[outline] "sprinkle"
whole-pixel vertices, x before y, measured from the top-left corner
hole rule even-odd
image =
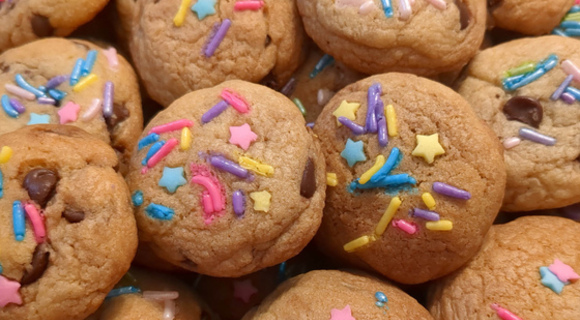
[[[310,123],[306,123],[306,127],[311,128],[309,129],[313,129],[315,124],[315,122],[308,122]]]
[[[79,92],[83,90],[87,87],[99,79],[98,78],[95,74],[90,74],[81,80],[75,85],[72,87],[73,92]]]
[[[553,274],[557,276],[560,281],[565,282],[565,283],[569,281],[574,282],[579,279],[580,279],[580,276],[574,271],[572,267],[564,263],[560,260],[559,259],[555,259],[553,264],[549,265],[549,269]]]
[[[428,0],[434,7],[440,10],[445,10],[446,8],[446,2],[443,0]]]
[[[13,152],[12,148],[8,146],[3,146],[1,150],[0,148],[0,164],[4,164],[6,163],[12,158]]]
[[[362,15],[366,15],[370,13],[375,9],[375,5],[373,1],[371,0],[369,0],[364,3],[360,5],[359,10],[359,14]]]
[[[48,89],[53,89],[57,87],[68,80],[70,76],[66,75],[59,75],[49,79],[45,86]]]
[[[46,237],[46,232],[43,219],[39,210],[35,206],[34,204],[29,203],[24,205],[24,209],[28,218],[32,224],[36,242],[40,244],[44,242]]]
[[[437,213],[432,211],[425,210],[418,208],[414,208],[411,212],[411,216],[431,221],[439,221],[441,216]]]
[[[458,188],[442,182],[434,182],[432,186],[433,191],[439,194],[447,196],[454,198],[465,200],[469,200],[471,198],[471,194],[467,191]]]
[[[76,85],[79,81],[81,75],[82,67],[83,63],[84,65],[84,60],[80,57],[75,63],[73,69],[69,78],[69,82],[70,86],[72,86]]]
[[[409,2],[409,0],[399,0],[399,19],[404,20],[410,19],[409,18],[412,12],[411,5]]]
[[[566,92],[564,92],[561,96],[560,98],[566,103],[569,104],[573,104],[576,100],[573,95],[570,94]]]
[[[180,130],[183,128],[188,127],[192,127],[194,123],[191,121],[187,119],[181,119],[169,123],[153,127],[153,128],[149,130],[148,134],[154,133],[159,134]]]
[[[574,100],[580,100],[580,90],[576,88],[572,87],[567,87],[565,90],[565,92],[571,95],[576,99]]]
[[[176,305],[174,300],[165,300],[164,304],[163,319],[164,320],[173,320],[175,316]]]
[[[543,266],[539,268],[541,279],[541,284],[549,288],[553,291],[558,294],[562,294],[561,293],[566,283],[563,282],[558,279],[558,277],[551,272],[548,267]]]
[[[47,92],[47,88],[44,86],[39,86],[37,89],[43,92],[43,94],[46,94]]]
[[[1,169],[0,172],[0,200],[3,196],[3,175]]]
[[[103,95],[103,114],[105,118],[109,118],[113,115],[114,101],[114,83],[110,81],[107,81],[104,86]]]
[[[245,279],[247,280],[239,281],[235,281],[233,282],[234,288],[234,295],[233,293],[234,298],[238,299],[244,302],[245,303],[249,303],[252,296],[258,292],[258,291],[253,285],[251,279]]]
[[[204,211],[205,214],[210,215],[215,212],[213,205],[211,196],[207,192],[203,192],[205,193],[202,193],[202,204]]]
[[[377,301],[385,303],[388,302],[387,296],[382,292],[379,291],[375,293],[375,297],[377,300]]]
[[[296,88],[296,80],[293,76],[280,90],[280,93],[284,94],[285,96],[290,97],[295,90]]]
[[[274,173],[274,169],[272,166],[265,164],[259,162],[259,161],[249,158],[250,157],[241,156],[238,160],[239,165],[243,168],[247,169],[257,174],[268,177],[272,177]]]
[[[173,139],[170,139],[160,148],[158,152],[153,155],[147,162],[147,166],[148,168],[152,168],[153,167],[172,151],[175,146],[179,143],[176,138],[171,138]]]
[[[376,227],[374,232],[376,236],[382,236],[400,206],[402,202],[400,198],[397,196],[392,198],[388,206]]]
[[[216,0],[198,0],[191,8],[191,10],[197,14],[198,21],[199,20],[203,20],[206,16],[213,15],[216,13],[215,8]]]
[[[349,138],[347,141],[343,150],[340,156],[346,160],[349,167],[353,167],[357,162],[366,161],[366,156],[363,149],[364,145],[363,141],[354,141]]]
[[[397,117],[393,106],[392,105],[388,105],[385,110],[386,114],[387,124],[389,136],[393,137],[398,135]]]
[[[439,142],[439,138],[438,133],[427,136],[428,135],[416,135],[417,144],[416,148],[412,151],[412,155],[415,156],[421,157],[429,164],[433,163],[435,156],[437,156],[445,154],[445,151]]]
[[[515,147],[521,143],[521,139],[520,139],[517,137],[509,137],[503,141],[503,145],[506,150],[508,150]]]
[[[549,71],[557,65],[558,59],[557,55],[551,54],[545,59],[538,63],[535,71],[524,74],[511,77],[501,80],[505,90],[512,91],[529,84],[533,82],[538,79]]]
[[[230,89],[226,88],[224,89],[223,89],[221,93],[221,97],[236,110],[241,113],[245,113],[249,112],[250,107],[248,102],[238,93]]]
[[[573,79],[573,75],[568,75],[565,79],[555,91],[550,98],[552,100],[558,100],[561,96],[562,94],[570,84]]]
[[[350,253],[370,243],[371,240],[369,236],[364,235],[349,242],[344,245],[343,248],[346,252]]]
[[[571,75],[573,76],[575,80],[580,82],[580,70],[572,61],[568,60],[564,60],[561,64],[562,69],[566,74]]]
[[[179,298],[179,292],[177,291],[143,291],[142,295],[144,299],[151,300],[159,301],[170,300],[174,300]]]
[[[49,89],[48,92],[49,96],[58,101],[60,101],[64,99],[67,95],[67,93],[57,89]]]
[[[225,199],[223,199],[221,191],[218,185],[215,184],[210,178],[206,176],[197,175],[191,178],[191,182],[203,186],[209,194],[212,200],[213,212],[218,212],[222,211],[225,207]]]
[[[17,111],[20,114],[24,113],[26,110],[23,104],[15,98],[11,98],[10,101],[10,103],[13,109]]]
[[[384,165],[379,170],[376,174],[372,176],[370,181],[374,183],[379,181],[380,180],[384,177],[390,174],[391,171],[398,166],[398,165],[402,159],[402,155],[400,154],[400,150],[396,147],[394,147],[391,151]]]
[[[227,101],[221,100],[220,102],[215,105],[209,110],[205,113],[202,116],[201,120],[203,124],[210,122],[213,119],[218,116],[224,111],[227,109],[228,105]]]
[[[378,137],[379,145],[380,147],[384,147],[388,144],[389,138],[388,140],[387,130],[387,126],[386,119],[383,117],[378,120]]]
[[[303,116],[306,116],[307,113],[305,108],[301,101],[297,98],[293,98],[292,100],[299,110]]]
[[[19,87],[12,84],[5,84],[5,88],[8,92],[17,96],[23,99],[29,100],[31,101],[36,99],[36,97],[33,93],[23,89]]]
[[[16,118],[20,115],[19,114],[14,108],[10,102],[10,98],[6,95],[3,95],[1,99],[2,108],[9,117]]]
[[[414,224],[410,222],[401,219],[397,219],[392,222],[393,227],[399,228],[400,229],[408,234],[415,234],[417,231],[417,226]]]
[[[381,0],[381,2],[383,6],[383,10],[386,17],[389,18],[393,17],[393,11],[392,7],[391,0]]]
[[[106,299],[108,299],[122,295],[140,293],[140,289],[137,288],[133,286],[129,286],[125,287],[117,288],[111,290],[108,294],[107,293]]]
[[[30,92],[36,96],[37,98],[40,97],[45,96],[44,92],[36,88],[31,85],[23,78],[21,74],[16,74],[15,79],[16,82],[18,86],[25,90]]]
[[[338,183],[337,175],[336,173],[332,173],[328,172],[326,176],[326,182],[328,186],[332,186],[333,187],[337,185]]]
[[[380,83],[373,83],[369,88],[367,92],[367,113],[366,117],[365,126],[366,131],[372,133],[376,133],[378,129],[377,126],[377,119],[375,110],[379,107],[380,101],[380,97],[382,90]]]
[[[271,201],[271,194],[267,191],[263,190],[265,191],[254,192],[250,193],[250,197],[254,202],[254,209],[255,211],[259,211],[268,212],[270,207]]]
[[[236,163],[222,156],[210,156],[210,164],[216,168],[220,170],[228,172],[238,177],[243,178],[247,178],[251,175],[248,170],[243,168]]]
[[[364,134],[366,131],[364,127],[343,116],[339,116],[341,117],[338,117],[338,121],[343,125],[352,131],[353,134],[358,135]]]
[[[106,57],[108,61],[109,68],[115,71],[118,69],[119,62],[118,61],[117,51],[114,47],[110,47],[106,50],[103,50],[103,53]]]
[[[507,77],[511,77],[524,74],[535,71],[537,64],[534,62],[526,62],[514,68],[510,69],[506,72],[507,76]]]
[[[252,142],[256,141],[258,136],[252,131],[249,124],[246,123],[240,126],[229,126],[230,136],[229,143],[236,145],[245,150],[249,148]]]
[[[436,204],[435,200],[432,195],[428,192],[424,192],[421,197],[424,203],[429,209],[429,210],[433,210],[436,206]]]
[[[569,29],[580,29],[580,22],[571,20],[566,20],[568,21],[562,21],[559,26],[560,28]]]
[[[149,216],[156,219],[163,220],[171,220],[173,217],[174,213],[175,213],[173,209],[167,207],[159,204],[152,203],[147,206],[145,210],[148,216]]]
[[[344,117],[351,120],[356,120],[356,113],[361,104],[357,103],[349,103],[345,100],[343,100],[340,105],[333,113],[334,116],[337,117],[337,124],[340,126],[341,125],[339,120],[338,119],[340,117]]]
[[[381,167],[385,164],[385,159],[383,155],[378,155],[376,158],[375,163],[371,168],[364,173],[363,173],[359,179],[359,184],[364,184],[368,182],[372,176],[378,172]]]
[[[260,0],[247,0],[245,1],[239,1],[235,3],[234,8],[235,11],[252,10],[256,11],[262,8],[264,4],[264,2]]]
[[[87,76],[91,73],[93,68],[96,61],[97,55],[98,52],[95,50],[91,50],[87,53],[87,57],[83,64],[81,68],[81,76]]]
[[[167,191],[171,193],[175,193],[180,186],[184,185],[188,182],[184,177],[184,171],[183,167],[177,167],[173,168],[169,167],[164,167],[162,177],[159,181],[158,185],[167,189]]]
[[[138,141],[138,150],[140,150],[149,145],[154,143],[158,141],[160,137],[159,134],[154,133],[150,133],[145,137]]]
[[[241,217],[244,215],[246,202],[244,194],[242,190],[237,190],[233,192],[232,197],[233,210],[237,217]]]
[[[579,37],[580,35],[580,28],[569,28],[564,30],[564,34],[569,37]]]
[[[317,63],[314,68],[309,75],[310,79],[312,79],[315,77],[322,71],[327,67],[333,63],[334,63],[334,58],[331,56],[325,53]]]
[[[65,124],[67,123],[76,121],[78,117],[78,114],[80,110],[80,106],[77,104],[71,101],[69,101],[57,112],[59,116],[60,120],[60,124]]]
[[[497,304],[493,303],[495,304],[491,304],[491,308],[496,311],[497,315],[503,320],[523,320],[510,311],[501,307]]]
[[[23,241],[26,232],[25,227],[25,219],[24,210],[22,205],[20,201],[14,201],[13,204],[12,214],[13,218],[13,228],[16,241]]]
[[[141,206],[143,203],[143,192],[139,190],[136,190],[132,195],[132,202],[135,207]]]
[[[452,221],[448,220],[440,220],[435,222],[431,221],[426,223],[426,227],[428,230],[435,231],[448,231],[452,230],[453,226],[453,225]]]
[[[184,22],[188,7],[189,7],[191,0],[182,0],[179,8],[173,20],[174,25],[177,27],[181,27]]]
[[[287,262],[285,261],[279,265],[278,276],[278,283],[280,283],[286,280],[287,279],[286,272],[286,268]]]
[[[144,165],[145,166],[151,157],[157,153],[166,142],[164,141],[159,141],[155,143],[151,146],[151,147],[147,153],[145,158],[142,161],[142,165]]]
[[[558,28],[554,28],[556,29],[553,29],[551,33],[555,35],[567,37],[569,36],[564,32],[564,30]]]
[[[323,106],[327,104],[334,94],[334,92],[324,88],[320,89],[319,89],[317,93],[317,102],[319,106]]]
[[[214,25],[214,29],[217,29],[214,35],[210,36],[209,40],[203,52],[206,57],[211,57],[214,53],[223,40],[227,32],[231,25],[231,19],[224,19],[221,23],[217,23]]]
[[[40,104],[51,105],[56,105],[56,101],[54,99],[46,97],[41,97],[36,101]]]
[[[180,147],[181,150],[188,150],[191,148],[193,136],[191,131],[189,128],[185,127],[186,128],[183,128],[181,132]]]
[[[526,139],[537,143],[543,144],[547,146],[552,146],[556,144],[556,139],[553,137],[548,136],[531,129],[522,127],[519,131],[519,135],[522,139]]]
[[[7,305],[11,303],[18,305],[22,305],[22,299],[18,291],[22,285],[17,281],[12,281],[7,278],[0,276],[0,308],[4,308]]]

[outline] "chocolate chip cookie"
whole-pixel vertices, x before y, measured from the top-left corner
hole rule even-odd
[[[490,24],[504,29],[518,32],[525,35],[541,35],[550,33],[561,21],[564,16],[574,4],[575,0],[537,1],[505,0],[488,0],[488,8],[492,18]]]

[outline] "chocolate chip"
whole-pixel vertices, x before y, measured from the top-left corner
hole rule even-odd
[[[518,96],[510,99],[505,103],[503,107],[503,111],[506,116],[507,120],[515,120],[529,125],[533,127],[538,128],[542,120],[543,116],[543,110],[542,106],[539,101],[533,98],[525,96]]]
[[[460,30],[462,30],[466,29],[469,24],[471,18],[471,14],[468,8],[464,3],[459,0],[454,0],[455,4],[457,7],[459,11],[460,17]]]
[[[85,217],[85,213],[82,211],[66,208],[62,215],[68,222],[73,223],[77,223],[83,221]]]
[[[261,84],[270,88],[274,90],[278,90],[280,85],[279,85],[274,76],[271,72],[267,76],[260,81],[260,85]]]
[[[0,62],[0,70],[2,73],[6,73],[10,71],[10,66],[5,64],[4,62]]]
[[[31,17],[31,23],[32,29],[34,33],[37,37],[45,37],[52,36],[54,31],[54,29],[50,23],[49,19],[46,17],[41,15],[35,14]]]
[[[22,278],[20,281],[21,285],[27,285],[33,283],[39,279],[44,273],[48,266],[50,253],[47,248],[45,244],[41,244],[36,246],[35,250],[32,257],[31,267],[25,270]]]
[[[56,185],[59,179],[55,172],[47,169],[40,168],[38,169],[34,169],[27,174],[23,182],[23,186],[28,192],[30,199],[36,202],[43,208],[45,207],[47,203],[54,194],[55,192]]]
[[[301,183],[300,188],[300,195],[306,198],[311,198],[314,194],[316,190],[316,184],[315,167],[313,162],[311,158],[309,158],[304,169]]]
[[[114,103],[113,108],[113,115],[110,117],[106,118],[106,120],[107,126],[109,131],[112,132],[117,125],[122,122],[128,118],[130,114],[129,110],[125,107],[125,104],[122,104]]]
[[[268,34],[266,37],[265,44],[266,47],[270,45],[271,43],[271,38]]]

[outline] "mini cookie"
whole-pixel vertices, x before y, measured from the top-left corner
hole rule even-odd
[[[347,86],[332,98],[319,117],[314,128],[321,141],[327,164],[327,181],[329,185],[323,221],[316,239],[321,248],[328,253],[364,268],[371,268],[396,281],[408,284],[420,283],[443,276],[457,269],[477,252],[485,235],[499,210],[504,192],[505,176],[501,147],[493,133],[475,114],[466,101],[450,89],[433,81],[406,74],[391,73],[371,77]]]
[[[553,35],[512,41],[483,51],[475,58],[466,71],[466,77],[458,89],[459,93],[470,102],[478,115],[494,130],[506,149],[504,153],[508,176],[506,192],[502,209],[506,211],[526,211],[561,207],[580,201],[580,189],[576,186],[580,176],[580,141],[577,137],[580,133],[580,110],[575,99],[580,99],[580,72],[577,68],[580,64],[580,41]]]
[[[0,52],[35,40],[41,38],[54,36],[63,37],[68,35],[78,27],[92,20],[107,4],[109,0],[73,1],[50,0],[44,1],[4,0],[0,2],[0,19],[2,22],[2,27],[0,30]]]
[[[425,76],[432,76],[445,72],[459,69],[474,56],[483,40],[486,24],[486,4],[484,0],[361,0],[297,0],[298,6],[307,32],[321,49],[353,69],[370,74],[374,74],[392,71],[407,72]]]
[[[25,128],[0,136],[0,319],[52,320],[63,319],[84,319],[98,308],[108,292],[129,268],[137,246],[137,228],[131,208],[129,191],[122,177],[112,169],[119,163],[114,150],[104,143],[81,130],[71,126],[41,125]]]
[[[129,46],[136,68],[140,75],[150,96],[165,107],[181,96],[191,91],[214,86],[228,79],[239,79],[257,82],[270,74],[279,83],[285,83],[298,66],[303,38],[302,26],[293,0],[260,0],[244,1],[216,0],[177,0],[149,1],[119,0],[117,6],[124,31],[128,36]]]
[[[488,0],[488,8],[493,19],[491,23],[498,27],[528,35],[540,35],[550,33],[561,21],[565,15],[574,4],[575,0],[537,1],[507,0]]]
[[[102,49],[86,41],[51,38],[41,40],[7,51],[0,56],[0,101],[3,111],[0,111],[0,134],[13,131],[24,126],[35,124],[65,124],[77,126],[112,146],[119,154],[123,173],[133,146],[137,140],[143,124],[140,95],[136,77],[131,67],[121,56],[117,55],[114,48]]]
[[[183,268],[204,274],[222,277],[238,277],[281,262],[297,254],[314,235],[320,223],[326,188],[324,162],[318,144],[295,105],[283,96],[266,87],[239,81],[228,81],[216,87],[193,92],[181,98],[151,120],[133,154],[128,182],[133,193],[141,239],[160,257]]]
[[[580,283],[578,274],[580,270],[580,243],[576,237],[580,232],[580,224],[564,218],[541,216],[520,218],[505,225],[494,225],[487,236],[481,251],[462,269],[436,283],[432,288],[430,299],[430,312],[436,320],[474,319],[507,319],[512,320],[577,319],[580,314]]]
[[[417,301],[394,286],[371,276],[351,273],[334,270],[321,270],[310,272],[293,278],[285,282],[274,291],[258,308],[251,311],[243,318],[244,320],[273,319],[305,319],[328,319],[332,320],[351,319],[386,319],[401,320],[405,319],[424,320],[432,319],[428,312]]]

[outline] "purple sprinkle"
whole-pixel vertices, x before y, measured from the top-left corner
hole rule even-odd
[[[313,127],[314,129],[315,122],[309,122],[311,123],[307,123],[306,126],[312,129]]]
[[[379,83],[375,83],[369,87],[367,94],[367,114],[365,127],[367,132],[373,133],[377,133],[377,120],[375,111],[378,105],[378,101],[380,100],[380,96],[382,89]]]
[[[206,48],[205,48],[203,53],[207,57],[211,57],[214,53],[220,44],[223,40],[228,30],[231,25],[231,19],[224,19],[221,24],[217,23],[214,26],[215,29],[217,26],[217,32],[216,30],[215,35],[211,36]]]
[[[365,133],[365,128],[362,126],[357,124],[351,120],[345,117],[340,116],[342,117],[338,117],[338,121],[343,125],[348,128],[356,135],[360,135]]]
[[[67,81],[69,77],[67,76],[69,75],[60,75],[52,78],[46,83],[45,87],[48,89],[53,89],[57,87],[61,84]]]
[[[295,78],[291,78],[284,86],[280,91],[280,93],[281,93],[288,97],[295,91],[296,87],[296,80]]]
[[[524,139],[525,139],[548,146],[552,146],[556,144],[556,139],[552,137],[542,134],[534,130],[528,128],[522,127],[519,131],[519,136]]]
[[[230,173],[238,177],[243,178],[247,178],[249,174],[249,171],[243,168],[236,163],[225,158],[221,156],[212,156],[210,159],[210,164],[216,168]]]
[[[244,214],[245,210],[245,198],[244,194],[241,190],[237,190],[233,192],[232,197],[232,201],[234,212],[240,219]]]
[[[459,199],[468,200],[471,198],[471,194],[469,192],[455,187],[442,182],[434,182],[432,188],[434,192],[451,197]]]
[[[105,118],[110,118],[113,114],[113,105],[114,89],[114,85],[111,81],[107,81],[105,84],[104,90],[103,107],[103,114]]]
[[[228,104],[226,101],[222,100],[205,113],[202,116],[201,120],[203,124],[210,122],[213,119],[218,116],[224,111],[228,108]]]
[[[388,140],[387,129],[386,120],[384,117],[379,119],[378,124],[378,138],[379,144],[381,147],[385,147],[388,143],[389,139]]]
[[[414,208],[412,211],[412,216],[420,218],[431,221],[439,221],[441,216],[437,213],[432,211],[425,210],[418,208]]]
[[[14,98],[11,98],[10,101],[11,106],[20,114],[21,114],[25,112],[25,108],[23,104],[21,102]]]
[[[554,100],[558,100],[562,94],[570,84],[573,79],[573,75],[568,75],[565,79],[555,91],[552,95],[550,99],[556,101]]]
[[[563,92],[560,97],[565,103],[569,104],[573,104],[576,100],[573,95],[570,94],[566,92]]]
[[[54,99],[46,97],[41,97],[37,99],[37,102],[40,104],[44,104],[55,105],[56,103],[56,101]]]

